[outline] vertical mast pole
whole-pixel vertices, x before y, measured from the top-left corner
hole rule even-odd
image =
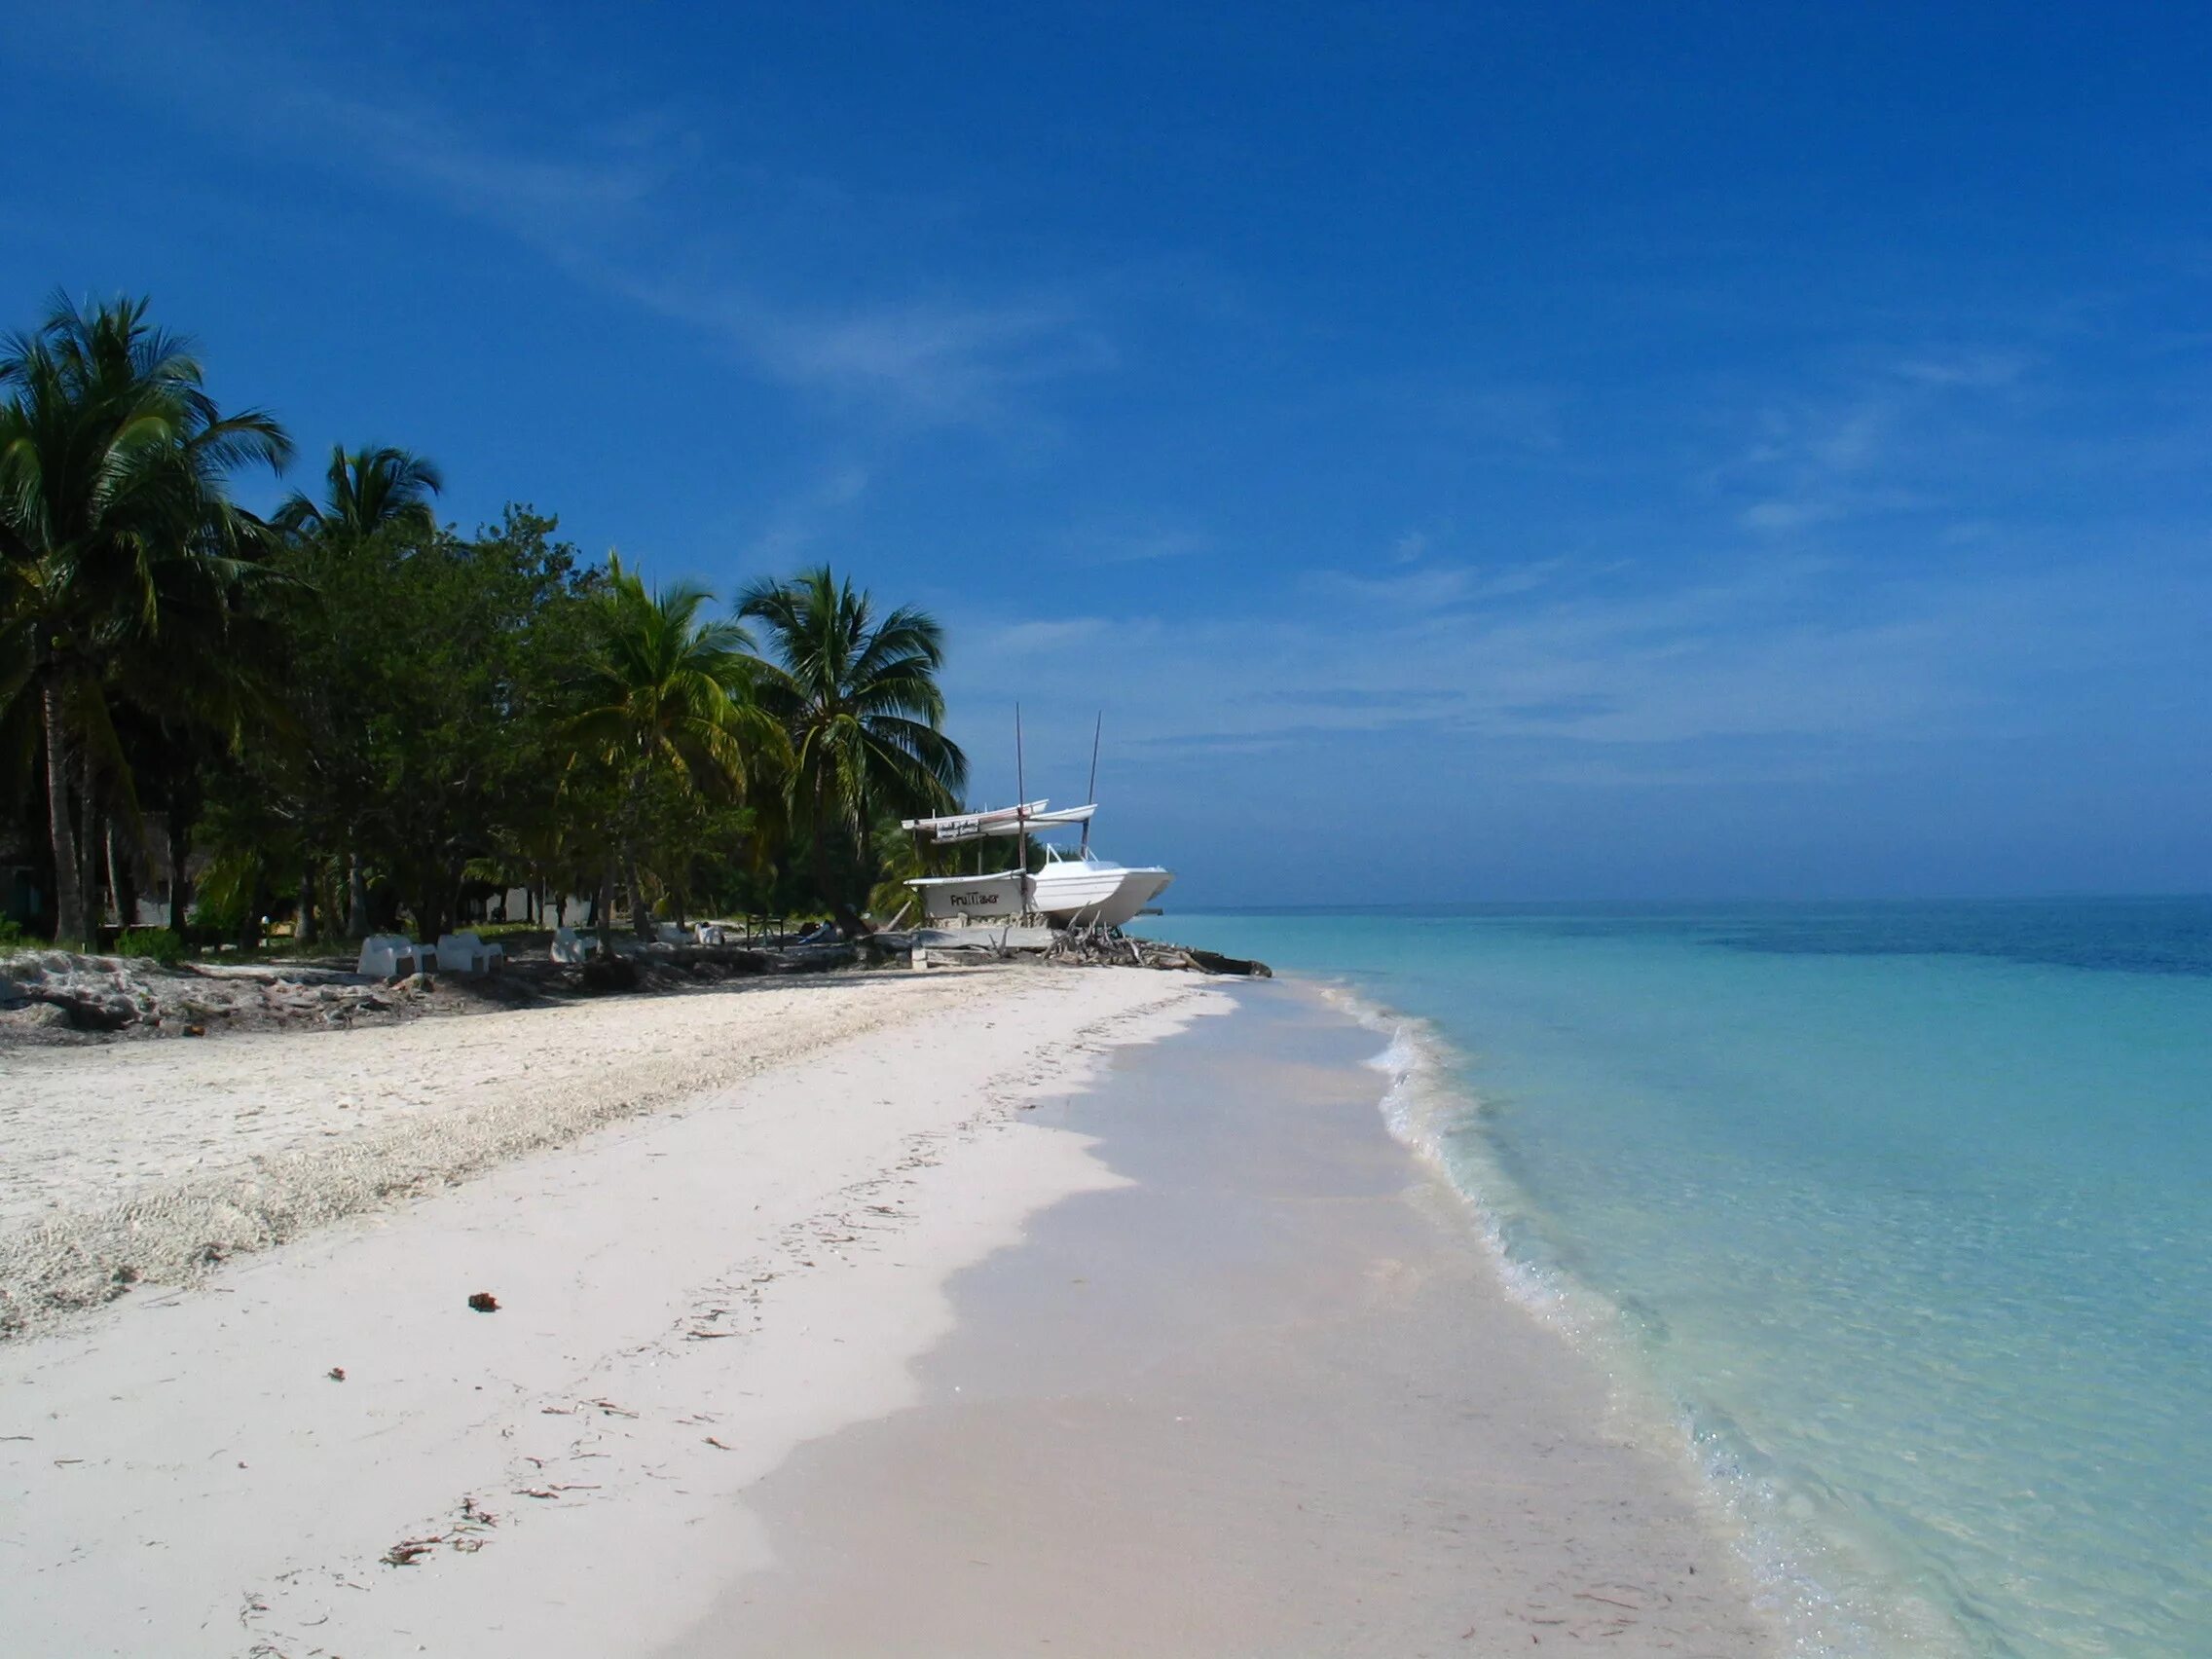
[[[1017,823],[1019,886],[1024,902],[1024,917],[1028,912],[1029,874],[1027,868],[1026,794],[1021,718],[1019,703],[1015,703],[1015,724],[1017,776],[1016,814]]]
[[[1094,739],[1089,777],[1086,799],[1094,806],[1096,801],[1096,793],[1095,789],[1103,715],[1101,709],[1094,726]],[[1086,818],[1081,834],[1081,848],[1087,852],[1091,820]]]

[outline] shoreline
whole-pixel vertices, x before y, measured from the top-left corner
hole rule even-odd
[[[1742,1442],[1740,1429],[1673,1392],[1637,1337],[1633,1314],[1555,1253],[1533,1251],[1520,1231],[1536,1205],[1480,1126],[1483,1099],[1459,1073],[1468,1052],[1434,1020],[1382,1004],[1342,976],[1291,975],[1291,982],[1305,984],[1387,1046],[1368,1062],[1388,1081],[1382,1108],[1392,1136],[1436,1176],[1479,1236],[1502,1291],[1526,1315],[1607,1378],[1607,1418],[1621,1436],[1660,1450],[1686,1476],[1710,1532],[1727,1543],[1756,1612],[1775,1627],[1780,1650],[1857,1656],[1907,1651],[1936,1659],[1969,1651],[1961,1624],[1871,1539],[1857,1532],[1822,1531],[1767,1486],[1757,1471],[1761,1453]]]
[[[1019,1243],[964,1271],[949,1287],[959,1322],[915,1366],[924,1395],[912,1408],[809,1443],[746,1494],[771,1559],[739,1575],[668,1659],[700,1659],[752,1647],[796,1656],[901,1654],[1412,1654],[1594,1645],[1621,1654],[1771,1655],[1783,1646],[1719,1519],[1667,1437],[1624,1422],[1604,1369],[1510,1293],[1464,1197],[1387,1127],[1373,1035],[1307,983],[1236,995],[1237,1014],[1117,1055],[1106,1077],[1038,1114],[1043,1125],[1086,1134],[1118,1178],[1033,1216]]]

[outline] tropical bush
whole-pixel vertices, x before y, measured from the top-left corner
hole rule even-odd
[[[185,955],[185,944],[178,935],[166,929],[134,929],[125,931],[117,938],[114,954],[119,956],[151,958],[164,966],[175,966]]]

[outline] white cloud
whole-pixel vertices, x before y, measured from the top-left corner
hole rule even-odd
[[[996,629],[977,642],[977,653],[986,659],[994,657],[1030,658],[1100,639],[1111,625],[1101,617],[1080,617],[1067,619],[1023,621]]]
[[[1214,538],[1202,532],[1182,526],[1153,524],[1136,527],[1088,526],[1073,530],[1060,539],[1055,551],[1075,563],[1099,566],[1143,564],[1198,557],[1214,551]]]
[[[1022,388],[1072,374],[1110,369],[1115,354],[1103,332],[1068,297],[1014,297],[999,302],[890,301],[810,312],[782,308],[732,280],[673,279],[609,271],[603,282],[660,313],[709,331],[769,375],[799,389],[874,397],[902,416],[929,421],[986,422],[1004,417],[1011,396]]]

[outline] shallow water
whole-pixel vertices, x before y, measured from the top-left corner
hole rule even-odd
[[[1516,1291],[1612,1363],[1630,1402],[1682,1421],[1774,1608],[1803,1654],[2202,1655],[2212,1650],[2212,901],[1174,915],[1160,932],[1339,981],[1390,1016],[1394,1126],[1440,1159],[1495,1240]]]

